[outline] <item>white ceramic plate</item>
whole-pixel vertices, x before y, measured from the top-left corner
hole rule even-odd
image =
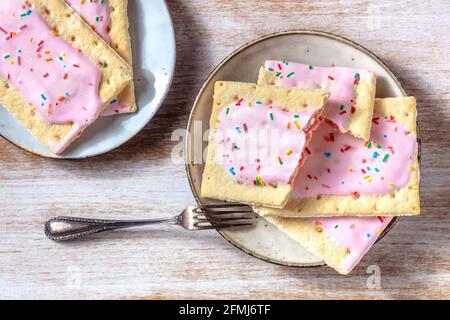
[[[398,80],[382,61],[368,50],[349,40],[330,34],[312,31],[294,31],[273,34],[260,38],[238,49],[217,66],[202,87],[194,104],[188,125],[188,132],[194,132],[194,125],[196,121],[202,121],[202,128],[203,132],[209,128],[214,83],[219,80],[251,82],[256,83],[259,67],[263,65],[265,60],[285,60],[322,66],[338,66],[369,69],[377,73],[377,97],[398,97],[407,95]],[[305,250],[301,245],[290,238],[262,218],[259,218],[257,225],[251,228],[219,231],[222,236],[241,250],[266,261],[291,266],[311,266],[322,265],[323,261]],[[203,203],[207,201],[200,197],[200,189],[203,170],[203,165],[193,165],[191,159],[193,144],[188,144],[186,154],[187,172],[193,193],[198,202]],[[389,231],[393,223],[385,231]],[[202,146],[206,148],[206,141]]]
[[[90,157],[105,153],[123,144],[139,132],[152,118],[161,105],[170,87],[174,72],[176,51],[175,36],[171,18],[165,0],[135,0],[129,2],[130,31],[133,49],[135,89],[139,110],[136,114],[119,115],[108,117],[103,117],[99,119],[83,133],[82,137],[72,144],[60,157],[69,159]],[[36,154],[49,157],[55,157],[29,133],[25,127],[0,104],[0,135],[20,147]]]

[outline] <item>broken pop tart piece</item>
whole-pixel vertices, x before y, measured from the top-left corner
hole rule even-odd
[[[283,207],[292,188],[292,181],[303,158],[303,150],[310,138],[311,132],[317,125],[319,116],[328,94],[322,91],[310,91],[297,89],[279,88],[234,82],[217,82],[215,86],[214,99],[210,125],[208,152],[202,183],[201,193],[202,197],[277,207]]]
[[[255,208],[259,213],[265,216],[303,217],[348,216],[393,216],[416,215],[420,214],[419,177],[418,148],[416,126],[416,103],[413,97],[397,98],[376,99],[370,143],[344,133],[340,133],[326,123],[322,123],[316,131],[307,149],[308,156],[300,172],[294,182],[294,187],[287,205],[283,210],[268,208]]]
[[[265,85],[272,85],[284,87],[295,87],[305,89],[320,89],[331,92],[326,104],[323,117],[329,120],[343,132],[348,132],[357,137],[367,140],[369,139],[376,87],[376,77],[374,73],[366,70],[338,67],[323,67],[284,61],[266,61],[265,66],[260,69],[258,84]]]
[[[349,274],[360,261],[373,245],[391,221],[393,217],[347,217],[325,218],[295,218],[267,217],[266,219],[318,257],[324,260],[327,265],[333,268],[340,273],[345,275]]]

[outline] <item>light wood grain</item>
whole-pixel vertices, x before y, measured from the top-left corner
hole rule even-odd
[[[178,61],[174,84],[164,105],[154,120],[134,139],[117,150],[101,157],[79,161],[56,161],[37,157],[19,149],[0,138],[0,298],[317,298],[437,298],[450,299],[450,248],[449,244],[450,174],[450,51],[450,2],[446,0],[421,2],[399,1],[293,1],[169,0],[175,25],[178,48]],[[352,39],[367,47],[384,60],[399,78],[409,94],[417,97],[422,141],[422,216],[401,219],[395,229],[374,248],[350,276],[343,278],[327,267],[303,269],[290,268],[265,263],[240,252],[214,232],[189,233],[168,228],[156,231],[131,231],[111,234],[101,241],[94,239],[62,245],[46,240],[41,226],[48,217],[61,214],[95,216],[107,218],[153,216],[172,214],[193,202],[183,165],[170,162],[171,149],[175,143],[170,141],[171,132],[186,125],[189,111],[198,90],[212,68],[234,49],[262,34],[289,29],[316,29],[335,33]],[[381,288],[371,290],[366,287],[366,267],[372,264],[380,265],[382,274]],[[80,287],[70,281],[79,275]]]

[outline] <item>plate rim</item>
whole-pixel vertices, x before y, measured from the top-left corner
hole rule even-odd
[[[224,58],[209,74],[204,81],[194,101],[190,112],[186,130],[188,133],[191,126],[193,116],[198,106],[198,103],[206,88],[217,72],[230,60],[235,56],[244,50],[260,42],[276,37],[290,35],[309,35],[320,36],[342,42],[366,54],[376,61],[392,78],[404,96],[408,95],[406,91],[396,76],[382,59],[365,47],[352,40],[334,33],[311,29],[295,29],[275,32],[263,35],[246,43],[233,51]],[[298,268],[307,268],[324,266],[326,262],[318,263],[297,263],[281,261],[265,257],[253,251],[247,249],[234,242],[230,237],[220,230],[215,230],[228,242],[241,251],[257,259],[277,265]],[[185,138],[185,152],[184,157],[186,174],[192,194],[197,204],[201,204],[200,199],[194,190],[193,179],[190,170],[188,140]],[[400,218],[395,216],[386,228],[381,236],[377,239],[376,243],[381,240],[384,236],[392,230]],[[420,159],[420,137],[418,129],[418,141],[419,149],[418,151]]]
[[[6,137],[0,132],[0,137],[9,143],[16,147],[26,151],[33,155],[49,159],[66,160],[77,160],[94,158],[108,153],[120,147],[128,142],[132,139],[149,124],[161,107],[168,95],[173,84],[176,69],[177,53],[177,46],[176,37],[172,14],[166,0],[162,0],[161,3],[166,11],[169,18],[168,21],[170,27],[168,31],[171,35],[172,43],[174,47],[173,58],[170,64],[172,72],[168,76],[168,82],[162,93],[161,97],[148,120],[144,122],[140,128],[132,135],[128,138],[107,149],[84,156],[66,157],[63,155],[54,154],[50,152],[46,153],[42,153],[34,150],[31,148],[24,145],[20,145],[12,141]]]

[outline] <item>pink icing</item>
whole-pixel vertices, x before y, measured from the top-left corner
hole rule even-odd
[[[108,43],[110,42],[109,30],[110,18],[110,11],[109,7],[108,0],[65,0],[79,15],[83,17],[88,24]]]
[[[383,231],[393,218],[391,217],[343,217],[341,218],[316,218],[311,220],[316,226],[316,230],[319,232],[325,231],[328,236],[340,246],[346,249],[347,256],[342,263],[341,267],[347,274],[354,268],[373,245]]]
[[[50,142],[50,150],[56,153],[60,153],[89,125],[97,118],[103,104],[98,95],[98,88],[101,75],[97,66],[80,52],[65,42],[53,32],[39,14],[23,1],[6,0],[1,2],[0,15],[0,75],[21,92],[22,96],[29,102],[31,112],[40,116],[45,122],[53,124],[73,124],[72,130],[61,142]]]
[[[85,21],[109,44],[111,40],[109,35],[110,17],[110,8],[108,0],[65,0]],[[122,103],[116,99],[114,99],[101,114],[101,116],[106,116],[129,113],[131,108],[127,105]]]
[[[297,87],[305,89],[322,89],[330,92],[330,96],[326,104],[323,116],[331,121],[335,124],[343,131],[351,114],[355,112],[354,100],[355,94],[355,87],[361,79],[369,80],[374,77],[374,73],[364,70],[339,67],[321,67],[303,64],[284,61],[266,61],[265,68],[276,76],[276,80],[275,85],[285,87]]]
[[[374,114],[371,132],[371,142],[367,143],[348,134],[338,132],[324,121],[315,132],[313,138],[307,148],[308,157],[305,162],[294,183],[293,197],[300,198],[314,197],[318,195],[349,195],[353,194],[382,195],[403,187],[408,184],[410,178],[412,165],[414,164],[416,151],[416,139],[412,136],[400,125],[391,118],[387,118]]]
[[[239,181],[243,183],[259,185],[268,185],[288,184],[301,160],[305,142],[310,137],[305,132],[314,115],[310,112],[290,112],[278,107],[259,102],[240,99],[236,102],[224,108],[219,115],[215,140],[217,161],[222,164],[227,172]]]

